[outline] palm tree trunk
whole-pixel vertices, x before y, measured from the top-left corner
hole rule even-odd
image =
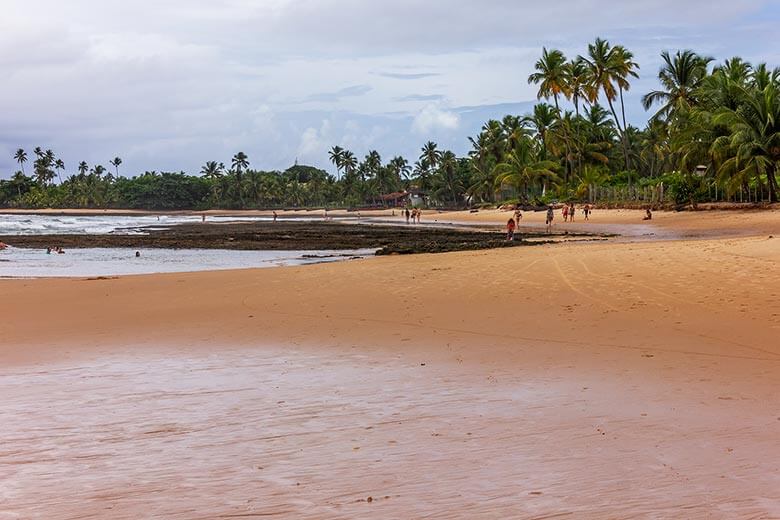
[[[564,131],[565,155],[565,169],[564,182],[568,183],[569,179],[570,167],[570,147],[567,132],[565,125],[564,126]],[[563,122],[563,118],[559,108],[558,98],[558,94],[554,94],[554,99],[556,110],[560,122]]]
[[[769,198],[770,202],[778,202],[777,189],[777,183],[775,167],[770,167],[767,171],[767,181],[769,194]]]
[[[626,168],[627,170],[630,169],[629,160],[628,150],[630,147],[629,139],[627,131],[627,125],[625,113],[625,108],[623,94],[623,89],[619,85],[619,91],[621,108],[621,112],[623,124],[625,144]]]
[[[604,96],[607,97],[608,105],[612,114],[619,132],[623,149],[625,166],[626,171],[628,171],[629,167],[628,149],[626,141],[625,129],[621,128],[620,121],[617,114],[612,101],[608,96]],[[630,174],[629,176],[628,183],[629,190],[630,192],[631,183]]]
[[[583,172],[582,169],[582,156],[585,150],[580,150],[578,154],[578,174],[581,178]],[[580,115],[579,106],[579,99],[575,95],[574,99],[575,111],[578,122]],[[577,138],[578,144],[582,145],[580,139],[581,137],[579,127],[577,127]]]

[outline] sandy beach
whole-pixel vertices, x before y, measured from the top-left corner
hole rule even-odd
[[[596,518],[780,518],[780,211],[657,212],[652,222],[642,222],[640,211],[597,210],[591,222],[556,227],[576,231],[619,232],[625,236],[608,242],[551,244],[533,247],[385,257],[306,267],[84,279],[0,280],[0,315],[4,323],[0,351],[0,519],[33,518]],[[474,214],[425,212],[422,220],[502,226],[509,213],[484,210]],[[544,214],[528,212],[522,227],[542,227]]]

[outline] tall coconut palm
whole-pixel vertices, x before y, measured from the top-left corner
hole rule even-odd
[[[63,160],[61,159],[56,159],[54,163],[54,167],[60,184],[62,184],[62,180],[59,172],[65,169],[65,165]]]
[[[553,98],[556,110],[560,110],[559,103],[559,96],[565,95],[568,89],[569,78],[568,76],[569,72],[566,62],[566,57],[560,50],[543,48],[542,57],[535,63],[534,67],[537,72],[532,73],[528,78],[528,82],[539,85],[539,89],[536,95],[538,99],[546,99]]]
[[[658,73],[658,77],[662,86],[662,90],[655,90],[643,95],[642,102],[646,111],[656,104],[661,104],[660,108],[653,117],[668,120],[681,111],[686,111],[698,104],[698,89],[707,74],[707,66],[714,58],[701,56],[690,50],[681,50],[672,55],[667,50],[661,53],[664,64]]]
[[[633,61],[633,53],[621,45],[615,45],[613,57],[614,62],[612,67],[615,72],[615,81],[618,87],[622,120],[624,129],[628,128],[625,113],[624,92],[630,91],[630,78],[638,78],[639,65]]]
[[[345,150],[339,146],[333,146],[329,152],[329,160],[333,163],[337,170],[337,175],[338,177],[343,167],[344,155]]]
[[[115,170],[116,176],[119,177],[118,167],[121,165],[123,161],[120,157],[115,157],[115,158],[110,161],[109,161],[112,166],[114,166]]]
[[[618,96],[618,80],[622,77],[623,71],[621,67],[621,46],[614,47],[607,41],[597,37],[594,42],[588,45],[588,57],[580,57],[588,66],[588,76],[591,86],[589,94],[591,103],[597,102],[600,92],[607,101],[609,109],[613,117],[623,147],[624,163],[626,170],[629,166],[629,160],[628,143],[626,142],[625,129],[622,125],[615,108],[614,103]]]
[[[589,99],[589,91],[592,87],[588,83],[588,68],[586,62],[578,57],[578,58],[571,60],[566,64],[568,81],[567,96],[572,102],[575,108],[575,113],[578,121],[580,117],[580,101]],[[582,154],[578,154],[578,162],[577,169],[578,175],[582,175]],[[575,137],[578,142],[582,142],[582,137],[579,133],[581,125],[577,123],[576,128],[578,133]]]
[[[85,161],[81,161],[78,166],[78,170],[81,175],[85,175],[89,169],[88,165]]]
[[[22,173],[24,174],[24,163],[27,162],[28,158],[27,154],[25,150],[21,148],[18,148],[14,155],[14,159],[19,163]]]
[[[348,150],[345,150],[342,155],[342,166],[344,170],[345,175],[354,173],[358,163],[357,159],[354,154],[354,153]]]
[[[238,194],[241,207],[244,203],[242,185],[242,177],[243,171],[249,167],[249,160],[247,155],[243,152],[238,152],[233,156],[231,164],[235,174],[235,188]]]
[[[559,104],[559,95],[568,97],[569,87],[569,68],[564,54],[560,50],[543,48],[542,57],[535,64],[536,72],[529,75],[528,82],[540,85],[537,94],[537,99],[546,99],[553,98],[556,111],[559,119],[562,115]],[[565,175],[567,179],[570,168],[570,154],[568,138],[564,139],[566,149],[564,162],[566,166]]]
[[[431,141],[429,141],[422,147],[420,159],[422,163],[423,160],[431,170],[435,169],[438,165],[441,154],[437,147],[437,144]]]

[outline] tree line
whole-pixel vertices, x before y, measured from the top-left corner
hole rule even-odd
[[[100,165],[79,164],[75,173],[62,180],[66,165],[50,150],[35,149],[31,175],[24,173],[28,155],[22,148],[13,156],[21,168],[8,181],[0,181],[0,205],[31,207],[226,208],[328,206],[383,206],[397,199],[398,192],[416,191],[431,205],[458,207],[507,202],[545,204],[555,200],[585,200],[596,202],[607,193],[625,203],[649,199],[657,201],[754,200],[778,201],[777,167],[780,160],[780,70],[761,63],[754,65],[736,56],[716,65],[713,58],[689,50],[663,51],[658,89],[644,94],[642,102],[650,117],[641,129],[627,122],[625,98],[641,69],[630,50],[597,37],[582,54],[568,59],[561,50],[544,48],[527,81],[537,87],[538,102],[529,113],[486,122],[477,135],[469,138],[471,149],[463,158],[429,140],[413,163],[400,155],[385,161],[377,151],[369,151],[361,160],[351,151],[335,145],[328,153],[336,175],[312,167],[296,165],[283,172],[253,170],[245,153],[236,153],[228,164],[209,160],[197,175],[149,172],[130,178],[119,176],[120,157],[109,161],[114,173]]]

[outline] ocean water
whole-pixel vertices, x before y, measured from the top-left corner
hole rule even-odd
[[[339,261],[372,256],[375,250],[325,251],[253,251],[182,249],[139,249],[140,257],[135,256],[136,249],[112,248],[95,248],[69,249],[63,254],[48,254],[43,249],[9,248],[0,251],[0,278],[55,277],[85,277],[220,270],[287,266]]]
[[[0,235],[15,235],[72,234],[135,234],[144,233],[143,228],[148,227],[165,226],[188,223],[196,223],[201,221],[201,216],[195,215],[165,215],[155,216],[149,215],[127,216],[100,216],[21,215],[0,213]],[[227,216],[207,216],[207,222],[263,221],[271,221],[272,217],[248,216],[231,217]],[[322,218],[315,216],[307,217],[303,213],[300,217],[290,218],[279,217],[279,221],[290,220],[317,220]]]
[[[120,248],[89,248],[69,249],[63,254],[47,254],[45,249],[8,248],[0,251],[0,278],[35,277],[86,277],[253,268],[311,264],[372,256],[375,250],[321,251],[251,251],[184,249],[139,249],[140,257],[135,257],[136,249]],[[200,222],[201,216],[121,216],[67,216],[45,215],[14,215],[0,214],[0,235],[115,234],[140,234],[146,232],[142,228]],[[208,222],[255,221],[271,221],[270,217],[211,217]],[[304,215],[296,220],[307,220]]]

